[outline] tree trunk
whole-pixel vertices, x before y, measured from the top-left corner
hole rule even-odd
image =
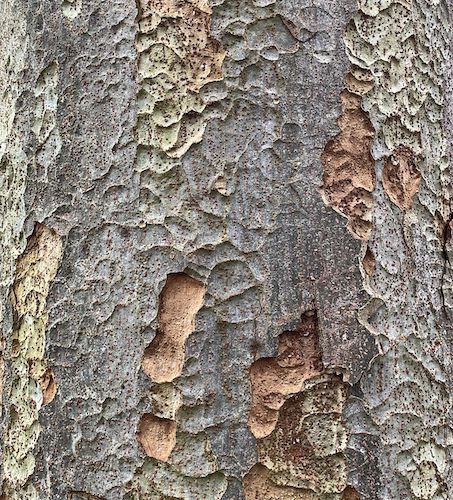
[[[0,73],[1,282],[0,319],[2,326],[2,499],[111,499],[264,500],[453,499],[452,454],[452,371],[451,174],[449,166],[453,109],[451,64],[451,3],[443,0],[328,0],[306,1],[226,0],[1,0]]]

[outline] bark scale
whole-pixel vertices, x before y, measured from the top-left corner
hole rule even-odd
[[[451,498],[452,280],[449,256],[451,249],[451,124],[451,7],[444,0],[378,0],[305,2],[170,0],[62,0],[4,0],[0,7],[3,29],[0,40],[2,110],[0,115],[1,251],[0,320],[2,324],[2,481],[4,498],[101,499],[446,499]]]

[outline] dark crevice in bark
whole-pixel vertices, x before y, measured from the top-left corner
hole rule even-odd
[[[447,220],[444,224],[442,234],[442,239],[441,241],[442,245],[443,267],[441,279],[441,285],[440,290],[442,303],[442,307],[445,317],[449,318],[450,314],[448,313],[449,308],[446,303],[444,290],[445,278],[447,272],[452,273],[452,267],[447,246],[451,243],[452,229],[451,225],[453,220],[453,212],[451,212]]]

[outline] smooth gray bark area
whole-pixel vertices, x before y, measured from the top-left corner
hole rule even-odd
[[[2,214],[0,320],[2,324],[2,477],[4,498],[81,499],[345,499],[451,499],[452,280],[450,263],[452,86],[450,5],[446,1],[404,0],[221,1],[187,0],[2,0],[0,7],[3,31],[0,35],[0,195]]]

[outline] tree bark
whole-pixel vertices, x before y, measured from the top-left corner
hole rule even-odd
[[[297,2],[293,0],[111,0],[3,0],[0,4],[0,88],[1,284],[0,288],[2,431],[2,499],[112,499],[263,500],[452,499],[452,341],[453,277],[451,271],[452,120],[451,3],[442,0],[324,0]]]

